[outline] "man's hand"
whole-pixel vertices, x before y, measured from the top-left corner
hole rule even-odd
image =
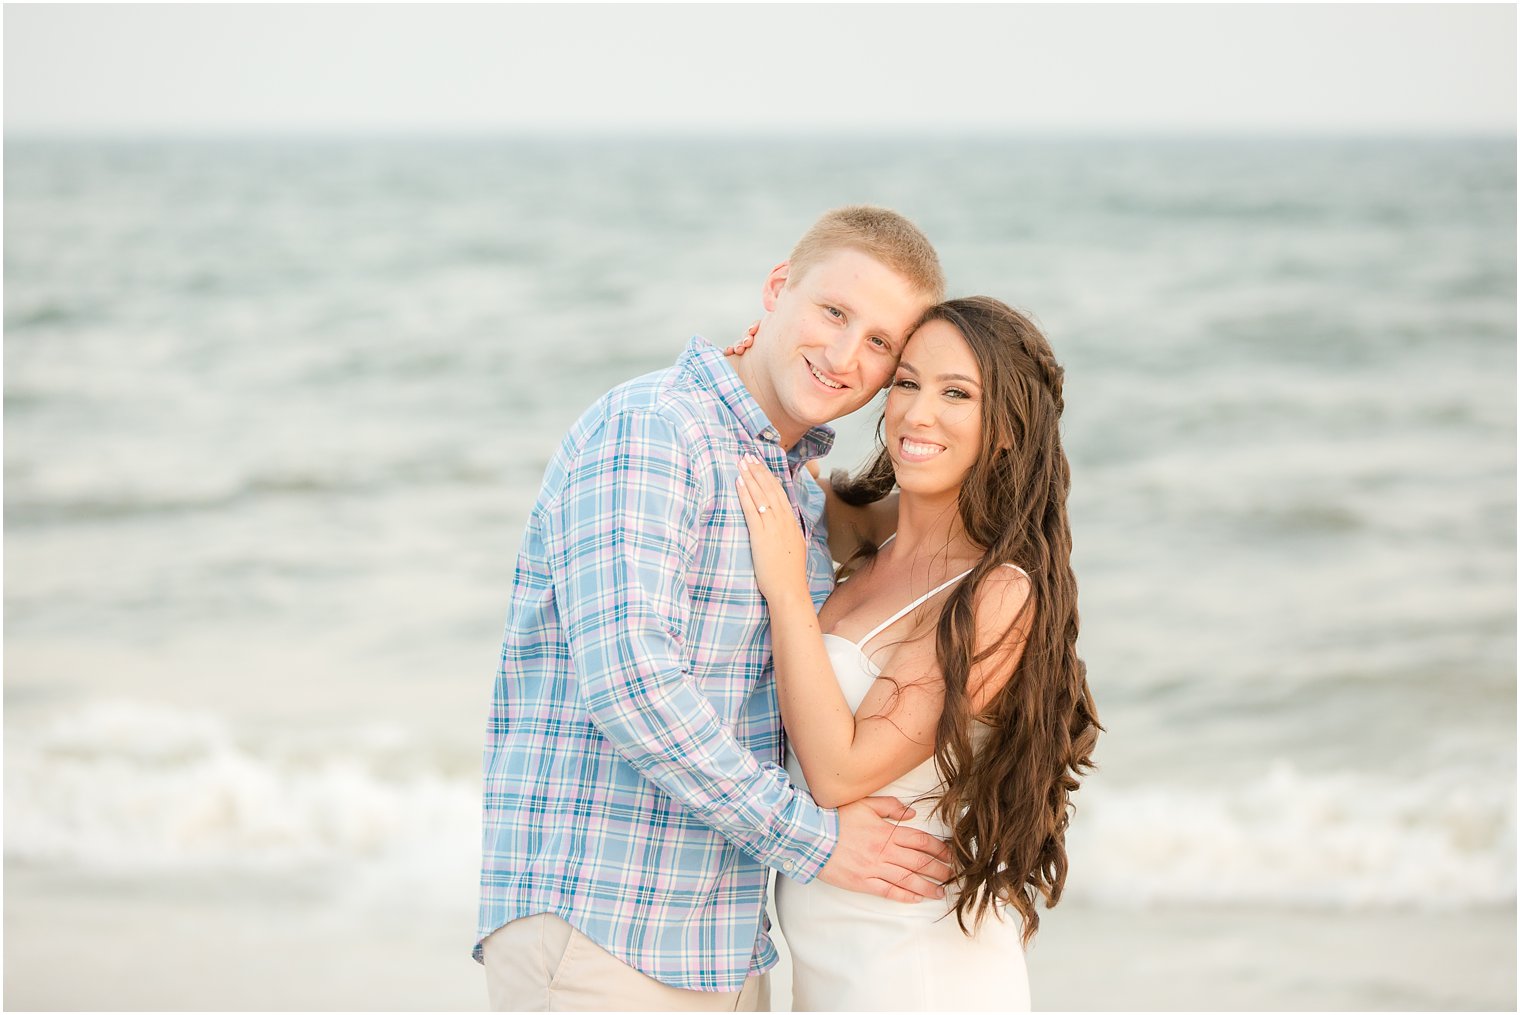
[[[913,810],[891,797],[869,797],[839,808],[839,840],[833,855],[817,876],[826,883],[847,890],[879,895],[894,901],[912,903],[945,897],[942,885],[951,876],[949,845],[922,830],[895,825],[887,819],[901,820],[912,816]]]

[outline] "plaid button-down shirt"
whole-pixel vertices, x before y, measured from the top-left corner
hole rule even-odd
[[[695,337],[674,367],[619,385],[591,407],[572,428],[549,465],[522,542],[488,728],[484,765],[484,850],[477,943],[511,919],[546,912],[558,914],[615,956],[662,982],[691,990],[734,990],[778,960],[763,914],[770,867],[803,882],[815,877],[838,842],[837,811],[822,809],[787,780],[765,602],[759,592],[735,481],[741,454],[756,453],[787,486],[810,537],[809,572],[816,604],[831,588],[820,490],[801,465],[829,450],[833,431],[814,427],[787,453],[774,428],[718,350]]]

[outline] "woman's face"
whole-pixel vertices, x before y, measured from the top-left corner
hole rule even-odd
[[[947,322],[936,320],[922,325],[907,343],[887,397],[885,413],[885,433],[888,452],[894,464],[898,486],[904,491],[920,494],[956,493],[981,451],[981,377],[975,357],[959,331]]]

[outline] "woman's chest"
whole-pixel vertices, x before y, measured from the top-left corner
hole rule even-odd
[[[910,602],[925,589],[913,591],[913,577],[905,571],[869,568],[858,573],[836,586],[819,612],[820,627],[822,631],[858,642],[879,623]]]

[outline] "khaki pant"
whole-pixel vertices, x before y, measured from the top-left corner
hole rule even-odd
[[[513,920],[487,937],[482,944],[491,1010],[498,1011],[769,1011],[769,975],[750,976],[740,992],[710,992],[681,989],[659,982],[613,956],[557,915],[545,913]]]

